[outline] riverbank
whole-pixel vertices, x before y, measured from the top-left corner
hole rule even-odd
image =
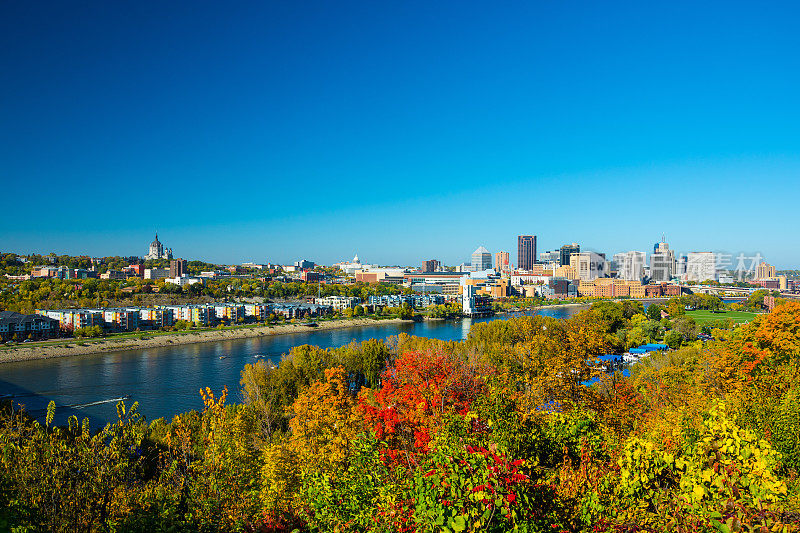
[[[172,332],[167,334],[149,335],[145,331],[138,337],[116,339],[112,337],[96,339],[61,339],[50,341],[44,344],[20,345],[0,350],[0,363],[44,359],[130,350],[239,339],[308,332],[310,331],[396,324],[413,321],[394,318],[377,320],[365,318],[355,318],[319,322],[315,328],[300,323],[265,326],[248,326],[219,330],[214,329],[195,331]]]
[[[0,348],[0,363],[5,363],[43,359],[162,347],[199,343],[309,332],[315,330],[339,329],[407,323],[414,321],[394,318],[376,320],[369,318],[353,318],[323,321],[318,322],[316,327],[310,327],[302,323],[267,326],[243,326],[219,330],[215,329],[181,331],[177,332],[145,332],[135,335],[128,334],[123,338],[110,337],[94,339],[80,339],[68,338]],[[500,311],[498,315],[511,315],[552,308],[563,308],[589,306],[587,303],[567,303],[523,309],[518,312]],[[438,319],[425,319],[434,321]]]

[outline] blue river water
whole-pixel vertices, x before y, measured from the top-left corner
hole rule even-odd
[[[0,397],[11,396],[34,416],[43,418],[48,403],[52,400],[57,405],[55,422],[62,425],[70,415],[89,418],[92,428],[116,420],[116,403],[121,397],[130,396],[125,405],[139,402],[139,411],[150,420],[162,417],[169,419],[177,414],[202,407],[199,389],[209,387],[217,394],[227,385],[230,401],[240,401],[240,374],[245,364],[254,362],[259,354],[276,362],[295,345],[311,344],[326,348],[343,346],[354,340],[358,342],[372,338],[383,339],[400,333],[444,340],[461,340],[467,337],[472,324],[488,320],[505,319],[505,315],[490,318],[391,324],[329,330],[311,330],[301,333],[144,349],[0,364]],[[562,318],[569,317],[580,309],[575,307],[543,308],[533,313]]]

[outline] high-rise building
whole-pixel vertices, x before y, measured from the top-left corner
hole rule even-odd
[[[617,266],[617,278],[630,281],[640,281],[644,276],[644,270],[646,258],[646,253],[639,251],[627,251],[629,252],[619,253],[614,255],[614,261]]]
[[[510,252],[500,251],[495,254],[495,269],[499,272],[506,271],[510,269]]]
[[[570,266],[574,268],[577,279],[584,281],[591,281],[597,278],[606,276],[609,272],[609,264],[604,255],[589,251],[570,254]]]
[[[687,263],[688,259],[686,255],[681,256],[677,257],[676,264],[677,266],[675,275],[682,279],[686,279],[687,267]]]
[[[560,255],[559,263],[563,266],[570,265],[571,256],[575,253],[580,253],[580,245],[576,243],[566,244],[561,247],[559,251]]]
[[[650,258],[650,277],[652,281],[659,282],[669,282],[673,276],[677,275],[677,264],[674,251],[670,249],[668,244],[664,241],[657,243],[654,247],[654,251]]]
[[[518,235],[518,257],[517,268],[524,270],[531,270],[536,262],[536,235]]]
[[[169,278],[175,278],[180,277],[188,274],[187,265],[187,260],[178,258],[180,259],[172,260],[170,261]]]
[[[439,268],[441,264],[438,260],[434,259],[423,261],[422,266],[422,272],[436,272]]]
[[[561,265],[561,257],[560,250],[556,250],[554,251],[547,251],[539,253],[539,263],[545,263],[543,264],[552,263],[556,263]]]
[[[700,282],[710,280],[716,280],[717,271],[716,266],[716,256],[714,252],[692,252],[687,255],[686,271],[687,280]]]
[[[473,252],[471,258],[472,271],[480,271],[487,270],[492,268],[492,255],[485,247],[481,246]]]
[[[758,263],[756,270],[756,280],[762,280],[771,278],[775,278],[775,274],[776,270],[774,266],[762,261],[763,262]]]

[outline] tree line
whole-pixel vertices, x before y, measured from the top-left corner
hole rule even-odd
[[[634,301],[600,303],[565,320],[535,316],[475,324],[463,342],[402,336],[327,349],[307,345],[296,347],[275,365],[263,360],[246,366],[241,375],[241,403],[229,403],[227,391],[203,390],[204,410],[147,422],[135,406],[118,405],[118,421],[96,432],[73,417],[65,427],[52,427],[52,407],[42,425],[7,404],[0,418],[0,519],[9,529],[32,531],[411,531],[644,532],[797,531],[800,526],[800,435],[796,425],[800,412],[800,303],[785,303],[745,325],[712,331],[715,340],[704,343],[693,339],[677,349],[653,354],[631,368],[629,376],[604,371],[598,357],[621,348],[621,331],[630,332],[655,318]]]

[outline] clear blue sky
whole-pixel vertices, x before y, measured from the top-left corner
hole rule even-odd
[[[599,251],[650,250],[663,232],[677,251],[759,252],[779,267],[800,267],[797,229],[800,224],[800,9],[795,2],[502,2],[195,2],[3,2],[0,6],[0,251],[143,256],[155,230],[177,255],[220,262],[313,260],[327,264],[359,255],[366,262],[413,265],[429,257],[460,263],[478,246],[511,251],[516,263],[516,234],[536,233],[541,251],[574,241]]]

